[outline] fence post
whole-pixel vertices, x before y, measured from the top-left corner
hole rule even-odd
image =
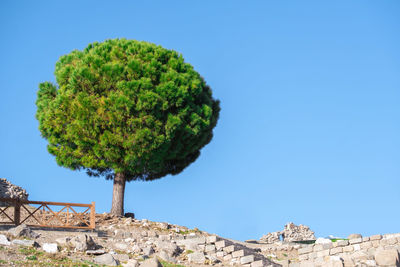
[[[90,215],[90,227],[93,229],[95,229],[95,202],[92,202],[91,206]]]
[[[17,199],[15,200],[14,213],[14,222],[17,227],[20,223],[20,206],[21,204],[19,199]]]

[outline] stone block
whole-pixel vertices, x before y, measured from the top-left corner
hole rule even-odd
[[[228,261],[232,259],[232,255],[230,254],[228,254],[223,257],[224,261]]]
[[[213,252],[215,252],[215,245],[206,245],[204,251],[208,253]]]
[[[380,245],[380,240],[373,240],[375,241],[370,241],[372,242],[372,246],[375,248],[378,248]]]
[[[203,252],[193,252],[195,253],[191,253],[187,255],[189,262],[192,263],[204,264],[206,260],[205,256]]]
[[[343,252],[343,248],[341,247],[338,247],[330,249],[330,253],[328,254],[332,255],[335,255],[339,253],[342,253]]]
[[[313,249],[314,252],[318,252],[323,250],[323,246],[320,244],[316,245],[315,245]]]
[[[361,250],[360,244],[355,244],[354,246],[353,244],[354,250],[354,251],[358,251]]]
[[[227,245],[225,240],[223,240],[215,242],[216,249],[218,250],[223,248],[227,246]]]
[[[397,244],[397,238],[395,237],[391,237],[393,238],[388,238],[387,241],[388,245],[393,245]]]
[[[370,236],[370,239],[371,241],[376,240],[381,240],[382,239],[382,235],[379,234],[377,235]]]
[[[235,249],[234,245],[229,245],[231,246],[224,247],[223,250],[228,253],[232,253]]]
[[[301,254],[303,255],[299,255],[298,258],[300,261],[308,260],[309,258],[309,254]]]
[[[360,234],[350,234],[347,239],[351,240],[352,239],[362,238],[362,235]]]
[[[237,250],[239,251],[234,251],[232,252],[232,256],[233,258],[242,257],[244,256],[244,250]]]
[[[314,261],[302,261],[304,262],[300,262],[300,267],[315,267],[314,263],[312,262]]]
[[[305,247],[298,250],[298,254],[304,254],[313,252],[313,247],[311,246],[307,246],[309,247]]]
[[[362,242],[365,242],[370,241],[370,237],[363,237],[362,240]]]
[[[259,261],[255,261],[251,263],[251,267],[263,267],[264,265],[262,260],[257,260]]]
[[[354,251],[354,247],[352,246],[346,246],[344,247],[343,248],[343,252],[350,252]]]
[[[372,247],[372,242],[368,241],[370,242],[364,242],[360,244],[361,249],[366,250]]]
[[[362,238],[353,238],[355,239],[350,239],[349,242],[349,244],[358,244],[362,242]]]
[[[375,260],[378,265],[389,266],[398,266],[396,265],[400,262],[399,255],[399,254],[397,250],[391,249],[393,250],[377,250],[375,254]]]
[[[206,242],[210,244],[210,243],[214,243],[217,242],[217,236],[213,235],[214,236],[207,236],[206,241]]]
[[[334,243],[337,243],[337,246],[344,247],[342,246],[347,246],[349,243],[349,241],[347,240],[339,240],[336,242]]]
[[[244,256],[240,258],[240,264],[246,264],[254,262],[254,255],[247,255],[249,256]]]
[[[324,250],[317,252],[317,257],[324,257],[329,255],[329,251],[331,250],[327,249],[329,250]]]
[[[216,254],[217,257],[222,258],[226,255],[226,253],[222,251],[218,251]]]

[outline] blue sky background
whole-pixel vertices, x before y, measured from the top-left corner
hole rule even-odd
[[[76,49],[83,49],[91,42],[120,37],[149,41],[180,52],[205,79],[212,88],[215,97],[221,100],[222,111],[213,141],[202,150],[200,158],[182,173],[152,182],[133,182],[126,185],[125,210],[134,212],[138,218],[174,223],[237,239],[257,239],[268,232],[280,230],[286,222],[309,225],[319,236],[335,235],[344,237],[353,232],[369,235],[379,233],[400,232],[400,104],[400,2],[395,0],[369,1],[365,0],[355,1],[334,1],[0,1],[0,86],[0,176],[27,189],[31,200],[90,203],[95,200],[98,212],[110,211],[113,182],[100,178],[90,178],[83,172],[75,172],[58,166],[46,149],[46,140],[41,138],[35,118],[38,83],[45,81],[54,81],[54,66],[59,57]]]

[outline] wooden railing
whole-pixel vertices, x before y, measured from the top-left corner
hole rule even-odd
[[[0,198],[3,207],[0,206],[0,218],[7,220],[5,221],[1,220],[0,224],[12,224],[19,225],[24,223],[30,226],[60,228],[92,229],[95,229],[95,201],[90,204],[71,203],[53,202],[33,201],[4,198]],[[52,206],[57,206],[61,207],[58,211]],[[84,209],[80,213],[78,209]]]

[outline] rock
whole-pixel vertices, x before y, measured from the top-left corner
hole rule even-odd
[[[130,212],[126,212],[128,213],[125,213],[124,217],[130,218],[134,219],[135,218],[135,214]]]
[[[17,237],[27,237],[33,239],[35,239],[39,237],[40,235],[33,231],[27,226],[28,225],[22,224],[18,226],[10,229],[8,231],[12,236]]]
[[[399,265],[395,265],[400,263],[398,250],[394,249],[390,249],[388,250],[377,250],[375,253],[375,260],[378,265],[398,266]]]
[[[114,244],[115,249],[123,251],[126,251],[128,249],[128,245],[125,243],[118,243]]]
[[[123,263],[122,266],[125,267],[137,267],[139,266],[139,262],[137,260],[133,259],[129,259],[127,263]]]
[[[6,179],[4,178],[0,178],[0,198],[10,198],[14,199],[27,200],[28,198],[28,194],[25,189],[22,188],[18,186],[14,185]]]
[[[45,252],[50,253],[57,253],[58,251],[58,247],[57,243],[44,243],[42,247]]]
[[[112,266],[118,266],[118,264],[117,262],[112,255],[107,253],[108,254],[105,254],[98,256],[95,257],[94,260],[95,263],[107,265]]]
[[[189,263],[193,263],[204,264],[206,260],[205,256],[203,252],[195,252],[191,253],[187,255],[189,262]]]
[[[29,247],[40,247],[38,243],[36,241],[32,240],[20,240],[16,239],[11,242],[12,245],[24,246]]]
[[[135,253],[139,253],[143,250],[136,244],[132,247],[132,251]]]
[[[154,243],[159,250],[163,250],[167,252],[170,257],[177,255],[180,251],[179,247],[175,244],[170,242],[162,241],[158,241]]]
[[[100,255],[105,254],[105,251],[103,249],[100,249],[96,250],[87,250],[86,253],[88,255]]]
[[[314,232],[310,230],[311,229],[307,226],[299,224],[298,226],[291,222],[285,225],[283,231],[279,231],[270,233],[261,237],[260,240],[267,243],[271,243],[270,244],[279,242],[282,239],[287,242],[299,241],[310,240],[315,240]]]
[[[94,241],[91,236],[85,234],[74,237],[69,242],[75,249],[79,251],[94,250],[96,249],[96,245]]]
[[[129,255],[127,254],[117,254],[113,255],[114,259],[119,262],[127,262],[129,259]]]
[[[170,255],[167,251],[163,250],[162,250],[156,255],[160,258],[165,261],[169,262],[176,263],[176,259],[174,257],[170,256]]]
[[[1,234],[0,237],[0,245],[3,245],[8,246],[12,243],[10,242],[9,242],[6,236]]]
[[[347,239],[351,240],[350,239],[362,238],[362,235],[360,234],[350,234]]]
[[[323,238],[318,238],[315,242],[315,244],[330,244],[333,242],[329,239]]]
[[[145,260],[141,265],[140,263],[140,267],[162,267],[161,263],[157,260],[159,259],[153,258],[152,258]]]
[[[245,264],[252,263],[254,260],[254,255],[247,255],[249,256],[245,256],[240,258],[240,262],[242,265]]]
[[[145,256],[149,256],[153,254],[154,254],[154,249],[151,247],[147,247],[143,249],[143,253]]]
[[[58,238],[54,241],[60,245],[67,245],[71,239],[72,238],[66,237],[61,237],[63,238]]]

